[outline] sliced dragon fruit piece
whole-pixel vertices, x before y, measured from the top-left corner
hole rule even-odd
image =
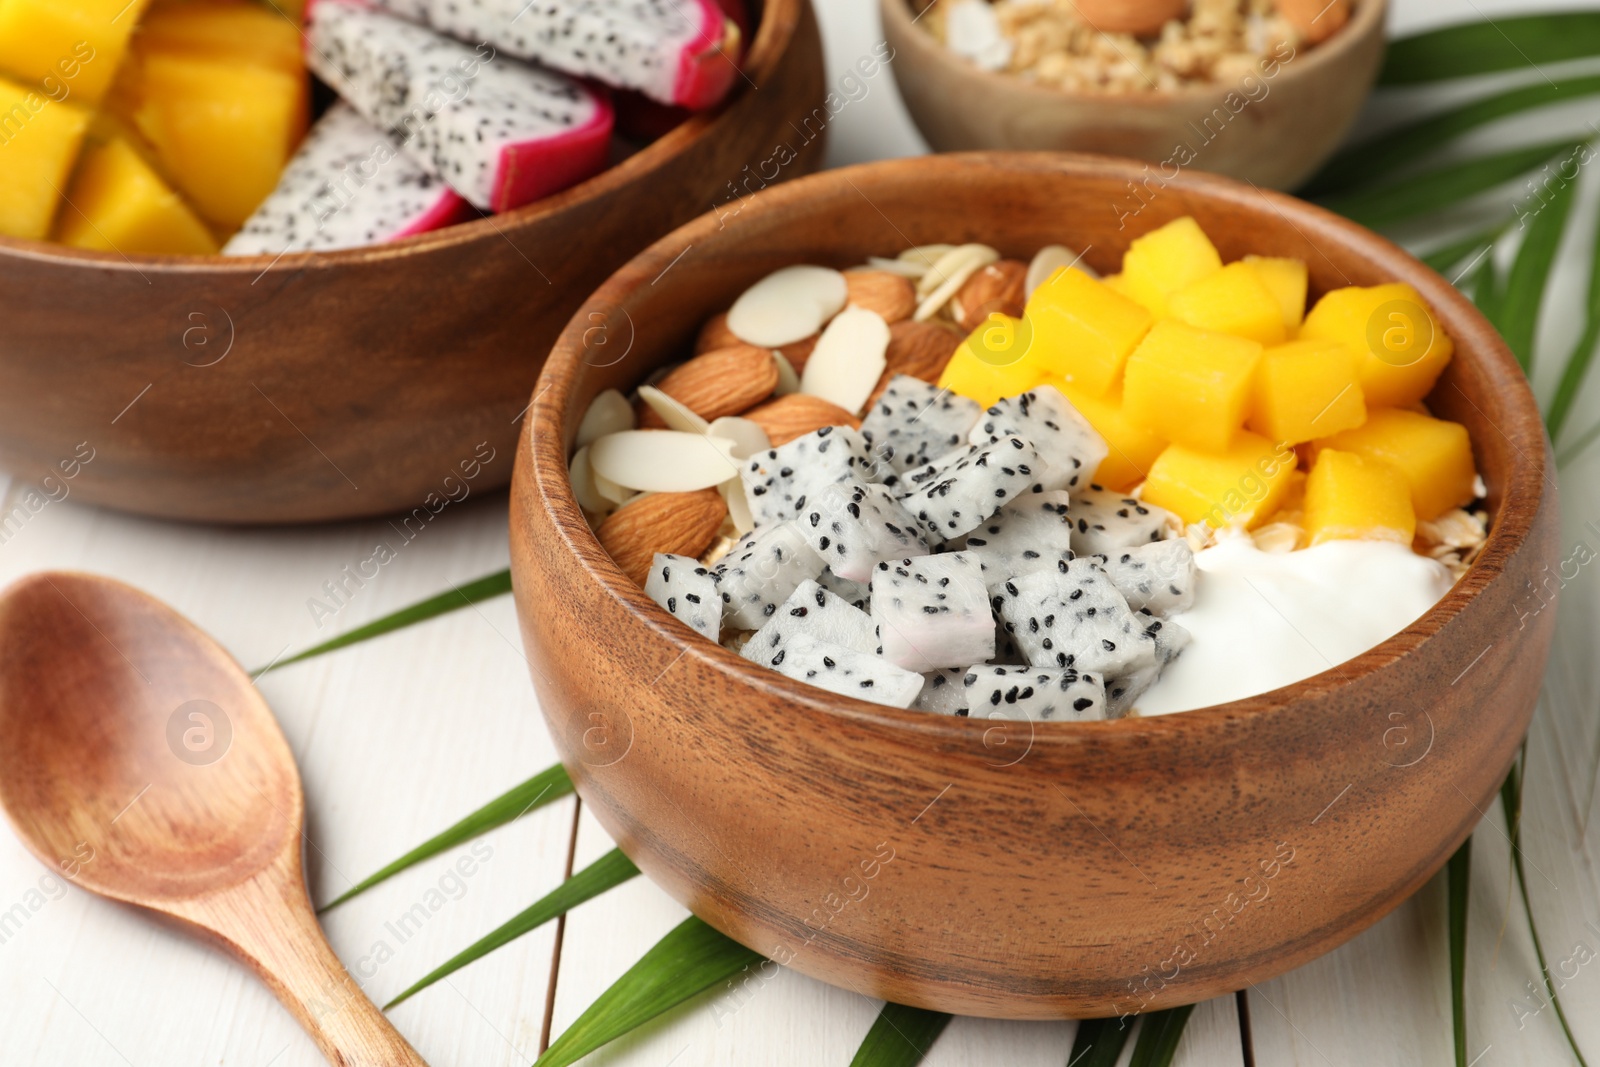
[[[608,99],[563,75],[500,56],[487,44],[474,48],[350,0],[314,0],[307,12],[306,53],[308,66],[375,125],[391,133],[416,160],[481,210],[505,211],[566,188],[606,167],[614,113]]]
[[[880,651],[876,625],[867,614],[822,588],[813,579],[802,582],[743,648],[740,655],[765,666],[797,636],[803,635],[827,644],[839,645],[861,652],[876,655]]]
[[[807,499],[828,487],[843,482],[874,482],[867,444],[858,433],[847,427],[823,427],[817,431],[756,455],[743,465],[741,475],[757,526],[796,518],[805,507]]]
[[[1056,388],[1042,385],[1035,390],[1001,400],[987,410],[970,432],[970,443],[979,447],[1010,437],[1020,437],[1032,443],[1040,455],[1042,466],[1036,470],[1036,476],[1045,489],[1075,489],[1093,475],[1110,450],[1106,441]]]
[[[1192,635],[1177,622],[1152,618],[1148,611],[1139,613],[1139,618],[1146,626],[1146,633],[1153,639],[1155,647],[1155,662],[1140,668],[1126,675],[1108,680],[1106,684],[1108,718],[1123,718],[1134,709],[1137,701],[1159,678],[1162,670],[1179,656],[1192,640]]]
[[[816,580],[825,563],[808,545],[795,524],[784,523],[758,528],[741,540],[713,570],[723,604],[723,623],[731,629],[758,630],[806,579]]]
[[[1080,556],[1102,554],[1110,557],[1123,549],[1162,540],[1169,529],[1177,526],[1176,517],[1164,509],[1106,489],[1098,485],[1091,485],[1074,495],[1072,549]]]
[[[967,693],[962,683],[968,671],[960,668],[946,668],[924,673],[924,685],[912,707],[918,710],[960,717],[967,716]]]
[[[726,95],[737,76],[742,50],[740,23],[727,17],[716,0],[566,0],[560,3],[531,3],[524,0],[377,0],[377,5],[461,40],[482,41],[518,59],[533,60],[571,75],[592,78],[617,88],[638,90],[660,103],[700,110],[714,105]]]
[[[1032,445],[1021,438],[1009,437],[961,456],[902,499],[904,507],[913,514],[933,543],[951,540],[976,529],[1012,499],[1033,485],[1040,466],[1040,457]]]
[[[924,681],[921,675],[895,666],[878,657],[842,646],[825,643],[806,635],[795,635],[767,665],[788,677],[808,683],[833,693],[902,708],[910,707],[922,688]]]
[[[839,597],[852,606],[863,611],[868,610],[870,602],[870,583],[840,577],[829,566],[817,579],[818,585]]]
[[[988,661],[994,657],[996,629],[979,560],[969,553],[949,553],[879,563],[872,575],[872,618],[877,624],[884,659],[918,673]]]
[[[851,481],[829,486],[804,499],[804,511],[794,522],[812,550],[825,560],[835,574],[856,582],[876,577],[873,568],[883,559],[925,555],[928,550],[914,521],[884,486]]]
[[[923,466],[962,447],[968,434],[983,412],[975,402],[917,378],[899,374],[892,379],[862,423],[861,433],[877,454],[881,450],[893,470],[900,472]]]
[[[1043,721],[1091,721],[1107,718],[1107,693],[1105,683],[1100,677],[1071,668],[1016,667],[976,665],[963,678],[969,717]]]
[[[1102,570],[1091,560],[1080,558],[1049,571],[1028,575],[1007,583],[996,599],[1006,632],[1014,637],[1030,663],[1036,666],[1070,667],[1111,678],[1121,678],[1156,663],[1155,641]]]
[[[1147,610],[1160,617],[1187,610],[1194,602],[1197,570],[1193,550],[1184,539],[1170,539],[1127,548],[1110,556],[1098,555],[1092,557],[1102,568],[1134,611]]]
[[[276,188],[224,247],[223,254],[234,256],[332,250],[378,244],[450,225],[474,216],[471,206],[442,181],[434,177],[399,150],[389,138],[342,101],[331,107],[309,132],[282,174]]]
[[[658,553],[654,558],[645,586],[645,592],[672,615],[704,637],[716,642],[720,634],[723,604],[715,578],[710,570],[700,565],[697,560],[679,555]]]
[[[998,592],[1007,580],[1044,570],[1054,570],[1057,563],[1072,560],[1070,498],[1065,490],[1023,493],[962,540],[961,547],[977,556],[983,564],[985,581],[992,595]]]

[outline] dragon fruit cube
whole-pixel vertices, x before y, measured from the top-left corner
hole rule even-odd
[[[914,377],[899,375],[892,379],[862,423],[861,434],[875,449],[882,445],[893,471],[900,472],[923,466],[964,446],[969,432],[982,414],[982,409],[971,400]]]
[[[1049,570],[1011,580],[996,597],[1006,632],[1013,636],[1032,666],[1074,667],[1103,677],[1119,678],[1156,663],[1155,642],[1138,615],[1129,608],[1127,602],[1093,561],[1081,558]]]
[[[1165,539],[1168,529],[1178,529],[1177,518],[1162,508],[1105,489],[1097,485],[1091,485],[1074,496],[1073,511],[1074,515],[1073,550],[1079,556],[1101,554],[1111,557],[1122,549]]]
[[[677,619],[701,635],[713,641],[718,639],[721,627],[723,603],[713,573],[694,559],[677,555],[656,553],[645,586],[645,592]]]
[[[1156,615],[1164,616],[1184,611],[1193,605],[1197,570],[1193,552],[1186,540],[1172,539],[1130,547],[1108,557],[1101,555],[1089,557],[1098,563],[1135,611],[1147,609]]]
[[[1036,478],[1048,489],[1075,489],[1090,478],[1110,452],[1106,441],[1057,389],[1051,386],[1041,386],[1034,390],[1001,400],[987,410],[970,432],[970,443],[981,446],[991,444],[1009,437],[1019,437],[1033,443],[1042,461],[1036,471]]]
[[[806,506],[808,498],[829,487],[840,483],[874,482],[873,465],[866,442],[858,433],[846,427],[823,427],[817,431],[756,455],[745,463],[741,476],[757,527],[798,517]]]
[[[964,538],[960,547],[979,558],[983,565],[985,580],[992,595],[999,592],[1006,580],[1044,570],[1053,570],[1059,562],[1072,560],[1070,500],[1066,491],[1025,492]]]
[[[925,681],[921,675],[895,666],[878,657],[838,645],[829,644],[803,634],[797,634],[766,665],[784,675],[836,694],[901,708],[911,707]]]
[[[969,717],[1042,721],[1088,721],[1106,718],[1106,686],[1100,677],[1071,668],[1017,667],[978,665],[969,670],[963,679]]]
[[[1155,663],[1141,668],[1125,676],[1106,680],[1107,718],[1125,718],[1134,708],[1137,700],[1159,679],[1162,670],[1177,658],[1192,639],[1192,635],[1178,623],[1154,618],[1147,610],[1137,616],[1146,626],[1146,632],[1155,643]]]
[[[963,682],[966,671],[959,668],[944,668],[924,674],[924,685],[912,707],[918,710],[959,717],[967,716],[967,694]]]
[[[926,554],[927,550],[917,525],[884,486],[859,482],[846,482],[828,486],[802,499],[805,506],[795,525],[810,547],[840,577],[855,581],[867,581],[873,574],[873,568],[880,560]]]
[[[814,580],[805,580],[742,648],[741,656],[766,666],[795,636],[804,635],[827,644],[840,645],[857,651],[876,655],[880,652],[875,623],[867,614],[822,588]]]
[[[837,596],[854,607],[864,611],[869,610],[870,600],[870,587],[868,582],[849,579],[839,576],[828,566],[816,580],[821,587]]]
[[[1030,443],[1018,437],[1008,437],[987,446],[977,447],[956,459],[901,499],[903,506],[914,515],[931,541],[937,543],[957,538],[979,527],[1002,507],[1034,484],[1040,461],[1038,453]]]
[[[950,553],[882,562],[872,574],[871,607],[886,661],[923,674],[937,669],[988,661],[994,657],[996,630],[983,580],[982,564],[969,553]]]
[[[713,570],[723,604],[723,622],[729,629],[754,630],[764,625],[782,603],[807,579],[816,580],[825,563],[808,545],[795,523],[783,523],[755,529],[743,538]]]

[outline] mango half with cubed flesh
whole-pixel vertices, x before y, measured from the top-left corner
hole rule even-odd
[[[145,6],[145,0],[0,0],[0,72],[40,88],[43,94],[59,102],[70,100],[90,109],[99,103],[112,83]]]
[[[214,237],[177,194],[124,139],[116,138],[87,147],[79,164],[57,223],[53,239],[63,244],[86,249],[134,254],[214,254],[218,247]]]

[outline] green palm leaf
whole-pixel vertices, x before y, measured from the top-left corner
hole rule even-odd
[[[1546,419],[1549,435],[1552,440],[1558,440],[1595,357],[1596,350],[1600,347],[1600,216],[1597,216],[1597,224],[1593,239],[1586,307],[1586,324],[1582,335],[1568,358]]]
[[[713,929],[693,915],[667,934],[595,1001],[536,1061],[535,1067],[565,1067],[749,967],[763,963],[763,957]]]
[[[1534,356],[1533,348],[1542,305],[1552,267],[1564,234],[1576,185],[1576,180],[1560,180],[1547,198],[1541,197],[1537,210],[1531,209],[1521,216],[1527,232],[1508,274],[1504,291],[1497,293],[1491,317],[1524,370],[1531,370]],[[1574,154],[1584,146],[1572,147]]]
[[[1115,1067],[1132,1031],[1132,1024],[1120,1019],[1087,1019],[1079,1023],[1066,1067]]]
[[[953,1017],[947,1014],[886,1002],[883,1006],[851,1062],[851,1067],[914,1067],[921,1062]]]
[[[1412,85],[1524,68],[1600,54],[1600,12],[1574,12],[1507,17],[1457,24],[1391,41],[1379,82],[1385,85]]]
[[[1465,992],[1466,941],[1471,861],[1471,838],[1469,837],[1451,858],[1447,864],[1449,945],[1451,977],[1451,996],[1455,1061],[1456,1067],[1466,1067],[1468,1061],[1467,1046]]]
[[[1170,1067],[1186,1026],[1193,1011],[1193,1004],[1154,1013],[1145,1017],[1128,1067]]]
[[[1369,227],[1380,227],[1430,214],[1507,183],[1552,160],[1557,154],[1571,149],[1571,141],[1560,141],[1517,149],[1440,166],[1417,175],[1379,186],[1325,199],[1322,206]]]
[[[439,853],[512,821],[521,816],[571,793],[574,785],[564,768],[558,764],[527,780],[423,843],[360,882],[319,910],[325,912],[343,903],[400,872]]]
[[[456,955],[411,986],[383,1007],[387,1011],[443,978],[591,899],[637,876],[640,870],[619,850],[614,849],[583,870],[573,875],[553,891]]]
[[[1557,456],[1557,467],[1563,467],[1579,457],[1600,438],[1600,420],[1581,433],[1570,445],[1564,448]]]
[[[1464,261],[1470,261],[1469,268],[1477,266],[1483,253],[1492,248],[1502,235],[1503,228],[1496,227],[1476,233],[1418,257],[1433,270],[1443,274]],[[1452,279],[1453,283],[1460,279]]]

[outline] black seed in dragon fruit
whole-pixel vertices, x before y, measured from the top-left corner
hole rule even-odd
[[[974,530],[1006,504],[1034,484],[1039,466],[1039,455],[1030,443],[1020,438],[1009,437],[961,455],[902,498],[902,505],[914,515],[932,543],[948,541]]]
[[[766,623],[802,582],[816,579],[824,567],[824,561],[810,548],[794,523],[783,523],[757,528],[743,538],[713,570],[723,604],[723,622],[726,627],[739,630],[757,630]]]
[[[1032,666],[1070,667],[1109,678],[1124,677],[1156,662],[1155,640],[1145,632],[1144,617],[1135,614],[1101,569],[1092,560],[1079,558],[1056,568],[1008,581],[995,599],[1006,633],[1013,637]]]
[[[816,579],[819,585],[842,599],[854,607],[864,611],[868,610],[870,603],[870,582],[852,580],[840,577],[829,567]]]
[[[1073,550],[1080,556],[1103,554],[1109,557],[1120,550],[1164,539],[1169,529],[1178,528],[1175,516],[1161,508],[1092,484],[1073,496]]]
[[[747,659],[766,666],[799,634],[828,644],[839,645],[861,652],[876,655],[880,651],[876,625],[867,614],[820,587],[814,580],[803,582],[743,647],[740,654]]]
[[[1177,622],[1155,618],[1147,610],[1139,613],[1139,618],[1155,645],[1155,662],[1130,673],[1107,681],[1107,718],[1122,718],[1135,708],[1138,699],[1158,681],[1162,671],[1179,656],[1192,640],[1192,635]]]
[[[568,0],[535,4],[526,0],[377,0],[377,6],[461,40],[481,41],[513,57],[533,61],[574,76],[587,77],[617,88],[637,90],[664,104],[700,110],[720,102],[737,77],[743,44],[737,22],[726,17],[716,0]]]
[[[645,586],[645,592],[677,619],[701,635],[713,641],[718,640],[721,628],[723,604],[716,580],[709,569],[700,565],[697,560],[679,555],[657,553],[654,558]]]
[[[963,447],[968,434],[983,412],[975,402],[917,378],[900,375],[892,378],[880,398],[862,422],[861,434],[876,451],[881,446],[889,464],[897,473],[926,465]]]
[[[1030,492],[1022,494],[979,527],[967,534],[958,547],[978,557],[983,564],[985,581],[992,595],[999,592],[1006,580],[1044,570],[1053,570],[1059,562],[1072,560],[1070,498],[1065,490],[1047,492]]]
[[[1107,715],[1107,695],[1104,681],[1098,676],[1071,668],[1054,668],[976,665],[967,672],[963,680],[969,717],[1041,721],[1088,721],[1105,719]]]
[[[379,244],[451,225],[476,215],[472,207],[451,188],[401,152],[391,139],[345,103],[335,103],[313,127],[285,168],[275,189],[222,249],[224,255],[280,255],[288,252],[325,251]]]
[[[1011,437],[1019,437],[1032,443],[1042,461],[1036,471],[1036,478],[1045,489],[1076,489],[1087,482],[1108,454],[1109,448],[1104,439],[1058,390],[1050,386],[1041,386],[1034,390],[1001,400],[987,410],[970,432],[970,444],[983,446]]]
[[[895,666],[878,657],[839,645],[825,643],[806,635],[795,635],[767,665],[785,676],[808,683],[833,693],[902,708],[912,706],[925,682],[921,675]]]
[[[756,526],[796,518],[805,507],[808,498],[837,483],[874,482],[868,444],[857,432],[847,427],[825,427],[814,432],[758,454],[745,462],[741,475]]]
[[[607,98],[562,74],[530,66],[481,43],[475,48],[350,0],[313,0],[306,14],[307,65],[368,120],[397,140],[406,154],[481,210],[506,211],[569,187],[606,168],[614,113]]]
[[[966,691],[962,683],[967,671],[960,668],[944,668],[924,674],[924,685],[912,707],[917,710],[965,718],[967,714]]]
[[[979,560],[966,552],[882,561],[873,572],[871,586],[871,615],[877,626],[884,659],[918,673],[988,661],[994,657],[996,631]]]
[[[1112,554],[1089,557],[1098,563],[1135,611],[1147,609],[1159,617],[1187,610],[1195,602],[1196,566],[1193,551],[1184,539],[1170,539],[1131,547]]]
[[[794,524],[809,546],[837,576],[856,581],[875,579],[874,566],[883,559],[925,555],[928,550],[915,523],[884,486],[859,482],[845,482],[828,486],[805,497],[804,509]]]

